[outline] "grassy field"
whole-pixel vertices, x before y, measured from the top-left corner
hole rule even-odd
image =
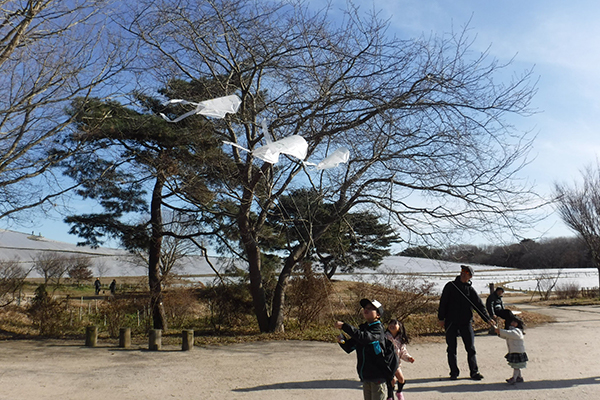
[[[312,320],[303,323],[297,311],[291,307],[286,311],[285,332],[266,334],[260,333],[251,310],[251,302],[247,294],[238,296],[234,302],[227,293],[213,295],[211,289],[200,286],[182,288],[176,286],[182,281],[174,281],[165,291],[165,306],[170,327],[163,334],[163,343],[180,342],[181,329],[194,329],[196,345],[222,344],[275,339],[333,341],[338,332],[333,327],[333,321],[340,319],[355,324],[362,323],[358,301],[362,296],[378,298],[385,304],[397,304],[397,308],[385,318],[400,316],[403,307],[414,307],[413,297],[408,294],[364,283],[341,281],[333,282],[324,304]],[[28,299],[28,303],[0,308],[0,339],[12,339],[54,337],[83,339],[86,325],[95,325],[99,327],[99,337],[103,340],[116,340],[120,326],[132,327],[132,342],[145,344],[151,323],[147,303],[147,277],[104,277],[102,292],[96,297],[92,283],[88,282],[79,286],[71,283],[61,285],[47,292],[55,303],[51,313],[37,315],[30,309],[35,290],[44,281],[40,278],[28,279],[22,293]],[[436,317],[438,300],[437,296],[422,296],[421,302],[415,311],[403,318],[407,331],[415,342],[443,341],[443,336]],[[551,319],[543,315],[523,311],[521,316],[529,327],[548,323]],[[550,300],[543,304],[597,304],[599,299],[572,299],[568,300]],[[535,302],[530,295],[505,296],[505,302],[512,304]],[[479,332],[487,332],[487,325],[476,315],[475,326]],[[118,284],[116,297],[109,294],[108,285],[114,278]],[[44,323],[52,323],[53,328],[42,335],[40,325]],[[216,300],[227,302],[227,307],[215,304]],[[234,288],[233,293],[240,294],[238,288]]]

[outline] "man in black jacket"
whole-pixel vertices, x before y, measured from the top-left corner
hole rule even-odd
[[[475,380],[480,380],[484,378],[479,372],[476,357],[476,352],[474,344],[473,315],[472,310],[475,309],[480,316],[493,327],[494,325],[487,313],[481,299],[473,288],[470,280],[473,275],[473,269],[466,265],[461,265],[461,273],[455,280],[447,283],[443,289],[438,310],[439,325],[445,328],[448,362],[450,369],[450,379],[454,380],[458,378],[460,372],[457,363],[457,337],[460,335],[465,346],[470,373],[470,377]]]

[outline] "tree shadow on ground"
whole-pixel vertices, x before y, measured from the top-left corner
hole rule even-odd
[[[269,390],[281,390],[304,389],[302,390],[311,389],[362,389],[362,383],[354,380],[314,380],[316,381],[292,382],[287,382],[256,386],[254,387],[233,389],[234,392],[251,392]]]
[[[501,391],[514,389],[517,390],[530,390],[557,389],[566,388],[583,385],[595,385],[600,383],[600,377],[588,377],[584,378],[555,380],[547,380],[527,381],[513,385],[509,385],[505,382],[485,383],[477,383],[470,381],[470,383],[461,383],[453,384],[454,382],[436,386],[418,386],[419,383],[429,383],[441,380],[437,378],[415,379],[409,381],[410,386],[405,389],[406,392],[426,392],[435,391],[443,393],[477,392],[494,391]]]
[[[589,377],[574,379],[552,380],[527,381],[513,386],[503,382],[487,383],[482,383],[470,381],[468,383],[448,383],[438,386],[419,386],[419,384],[423,384],[442,381],[445,379],[435,378],[411,379],[409,383],[410,387],[405,388],[406,393],[415,392],[431,392],[450,393],[495,391],[518,390],[534,390],[567,388],[575,386],[586,385],[594,385],[600,383],[600,377]],[[362,385],[361,382],[353,380],[314,380],[316,381],[292,382],[284,382],[245,388],[239,388],[231,390],[240,393],[272,390],[290,390],[299,389],[303,390],[314,389],[361,389]]]

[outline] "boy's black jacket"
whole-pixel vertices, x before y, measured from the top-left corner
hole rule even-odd
[[[351,337],[344,343],[339,345],[348,353],[356,350],[357,354],[357,371],[361,381],[383,381],[391,377],[382,354],[384,350],[385,344],[384,330],[380,321],[376,321],[371,323],[363,323],[357,328],[351,325],[344,323],[341,329]],[[395,370],[394,367],[392,374]]]

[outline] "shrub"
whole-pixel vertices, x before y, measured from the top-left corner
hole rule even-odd
[[[599,291],[598,287],[593,287],[595,288],[582,288],[581,291],[581,296],[584,298],[598,298],[599,296]]]
[[[58,337],[68,333],[72,333],[80,328],[79,324],[75,323],[72,313],[68,310],[68,300],[60,301],[54,300],[48,295],[45,285],[40,285],[35,292],[35,296],[30,307],[28,309],[28,313],[32,320],[34,326],[38,331],[41,336]]]
[[[558,299],[571,299],[578,298],[580,293],[580,288],[578,284],[571,282],[565,282],[556,286],[555,293]]]
[[[19,263],[17,258],[12,260],[0,260],[0,307],[4,307],[12,303],[19,294],[23,287],[27,273],[27,272]]]
[[[151,319],[144,311],[148,302],[145,297],[128,297],[124,298],[112,299],[100,302],[97,314],[90,316],[90,321],[99,326],[103,326],[106,322],[106,329],[110,337],[118,337],[119,333],[121,327],[128,327],[132,329],[132,334],[141,333],[145,333],[149,328],[151,323]],[[140,319],[138,325],[138,315]]]
[[[175,328],[183,328],[190,323],[194,316],[194,311],[198,303],[192,289],[179,288],[181,289],[173,289],[165,292],[163,301],[166,315],[169,320],[170,327]]]
[[[537,284],[536,285],[536,289],[539,293],[541,300],[548,300],[557,283],[559,278],[561,274],[559,270],[559,273],[555,275],[546,272],[541,274],[536,277]]]
[[[233,326],[246,324],[248,320],[253,314],[252,298],[251,298],[248,284],[243,283],[221,283],[205,287],[197,290],[197,295],[206,305],[208,309],[208,323],[217,331],[221,331],[226,325]]]
[[[289,307],[289,316],[297,319],[299,327],[302,331],[311,324],[319,322],[321,316],[329,301],[329,297],[332,291],[332,285],[325,275],[316,276],[310,264],[305,263],[301,274],[293,277],[286,291],[287,306]]]
[[[383,318],[384,321],[393,318],[403,321],[409,316],[418,313],[431,312],[437,310],[437,297],[433,296],[433,284],[422,280],[418,280],[409,276],[388,274],[379,282],[374,284],[358,283],[350,289],[354,296],[353,303],[356,307],[360,308],[359,302],[361,298],[377,299],[383,305],[385,312]]]

